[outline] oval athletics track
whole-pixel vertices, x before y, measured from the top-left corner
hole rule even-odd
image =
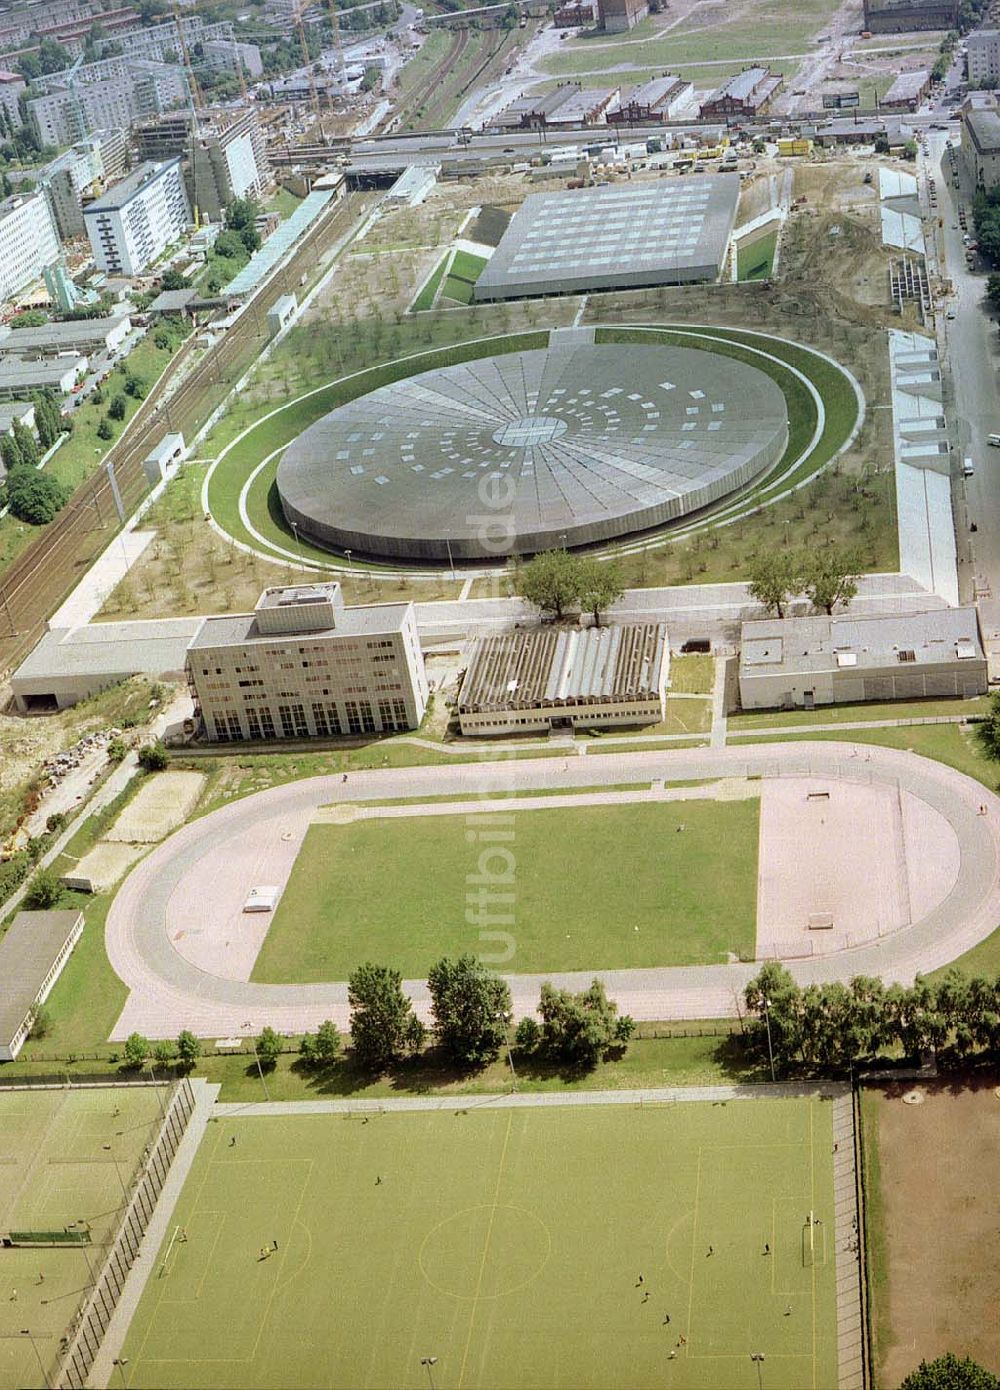
[[[130,872],[111,905],[105,926],[108,959],[131,993],[111,1035],[118,1041],[134,1030],[155,1038],[175,1036],[182,1027],[213,1038],[270,1025],[291,1034],[313,1028],[326,1017],[346,1028],[349,1015],[346,983],[269,985],[248,980],[269,917],[240,913],[243,894],[254,884],[284,882],[318,808],[390,798],[470,797],[478,811],[490,809],[486,798],[556,789],[571,795],[577,787],[741,777],[838,778],[842,784],[886,782],[923,802],[949,823],[960,850],[957,879],[943,900],[919,920],[869,944],[785,963],[800,983],[822,983],[867,974],[901,984],[944,965],[990,935],[1000,921],[1000,798],[957,770],[908,752],[874,745],[805,741],[786,744],[611,754],[566,760],[550,758],[377,770],[310,779],[251,795],[177,830]],[[621,1010],[643,1021],[732,1016],[738,994],[759,965],[739,964],[600,971]],[[593,972],[509,976],[516,1016],[533,1011],[543,977],[574,990],[589,985]],[[430,1009],[425,981],[405,985],[424,1017]]]

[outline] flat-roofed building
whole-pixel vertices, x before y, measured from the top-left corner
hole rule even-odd
[[[496,118],[497,124],[503,129],[538,128],[546,126],[552,113],[565,103],[569,97],[581,90],[580,84],[562,84],[551,91],[543,93],[529,93],[516,99],[503,109]]]
[[[725,258],[739,195],[740,181],[737,173],[629,183],[533,195],[516,212],[497,249],[477,281],[474,292],[475,300],[506,299],[536,295],[716,280]]]
[[[101,318],[51,322],[40,327],[0,329],[0,354],[36,358],[55,358],[68,352],[76,352],[87,355],[104,351],[113,352],[124,342],[131,330],[131,320],[127,314]]]
[[[879,104],[881,109],[892,111],[915,111],[929,92],[932,79],[929,67],[906,72],[900,73],[882,98]]]
[[[648,0],[597,0],[598,6],[599,26],[608,33],[625,32],[629,30],[649,13]]]
[[[339,582],[265,589],[252,613],[205,618],[188,651],[188,673],[208,739],[217,742],[295,738],[397,731],[418,727],[427,706],[428,688],[412,602],[346,607]]]
[[[669,120],[680,108],[688,103],[693,93],[693,83],[674,75],[664,74],[634,88],[623,97],[618,108],[608,113],[607,119],[609,123],[638,124]]]
[[[1000,181],[1000,114],[995,110],[979,110],[973,109],[964,117],[961,150],[961,158],[969,178],[978,187],[989,188]]]
[[[919,30],[949,30],[956,27],[961,0],[864,0],[864,15],[863,28],[874,33],[905,32]]]
[[[783,77],[764,66],[753,66],[727,79],[707,98],[700,108],[701,119],[737,116],[752,117],[765,112],[783,85]]]
[[[14,1061],[28,1036],[38,1010],[50,993],[84,927],[84,914],[77,910],[19,911],[0,942],[0,1061]]]
[[[857,617],[850,615],[755,620],[742,624],[739,676],[740,698],[743,709],[810,708],[837,703],[974,696],[987,692],[987,662],[981,641],[975,608],[941,608],[923,613]]]
[[[131,276],[140,274],[191,225],[192,217],[179,157],[160,163],[146,162],[85,209],[84,220],[97,266],[108,275]]]
[[[37,391],[50,390],[63,395],[68,395],[74,390],[87,370],[88,358],[79,354],[67,353],[59,357],[42,360],[24,359],[13,356],[0,358],[0,399],[16,399]]]
[[[10,679],[15,708],[21,713],[54,711],[67,708],[115,684],[139,674],[177,682],[184,681],[187,647],[203,622],[202,617],[96,623],[49,629]]]
[[[1000,81],[1000,30],[992,26],[973,30],[966,36],[968,71],[968,77],[970,84],[986,81]]]
[[[494,735],[559,728],[604,727],[658,722],[664,718],[669,665],[667,630],[663,624],[649,623],[575,629],[543,628],[476,640],[457,700],[462,734]]]

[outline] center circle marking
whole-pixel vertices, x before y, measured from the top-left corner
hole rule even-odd
[[[418,1256],[419,1267],[428,1284],[439,1292],[462,1301],[502,1297],[518,1291],[537,1279],[551,1254],[551,1236],[547,1225],[533,1211],[511,1204],[485,1204],[458,1211],[433,1227],[424,1238]]]
[[[509,447],[526,448],[550,442],[564,434],[567,428],[567,422],[556,417],[528,415],[506,423],[493,432],[492,439],[498,444]]]

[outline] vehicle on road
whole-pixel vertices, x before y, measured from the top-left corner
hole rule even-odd
[[[975,471],[973,461],[970,457],[966,456],[963,465],[963,477],[968,478],[974,476]]]
[[[993,447],[1000,447],[1000,433],[990,433],[987,437],[987,444]]]

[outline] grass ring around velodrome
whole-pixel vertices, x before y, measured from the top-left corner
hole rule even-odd
[[[686,518],[651,535],[625,538],[615,544],[616,551],[654,546],[698,530],[727,525],[807,484],[854,442],[864,420],[865,402],[859,383],[845,367],[819,350],[765,333],[705,325],[597,326],[596,343],[655,343],[701,349],[752,364],[776,381],[788,402],[789,441],[779,462],[742,491],[723,499],[693,519]],[[551,341],[548,329],[472,340],[460,344],[419,352],[338,378],[269,410],[224,447],[209,468],[202,487],[202,508],[222,537],[275,562],[336,571],[344,568],[344,560],[292,533],[283,516],[275,482],[278,463],[285,448],[309,426],[335,408],[391,382],[476,358],[543,348]],[[399,577],[400,569],[367,562],[362,567],[374,579]],[[406,568],[408,577],[437,576],[442,570]],[[352,569],[362,568],[357,559],[351,560]]]

